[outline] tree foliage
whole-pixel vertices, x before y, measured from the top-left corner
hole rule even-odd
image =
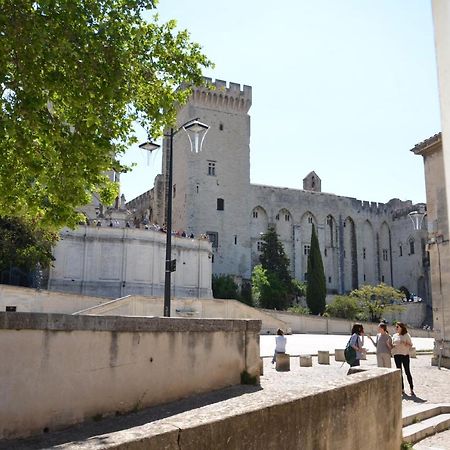
[[[341,318],[345,319],[352,320],[360,319],[360,314],[362,313],[362,309],[359,303],[357,298],[348,296],[335,296],[333,300],[330,304],[326,305],[325,311],[328,316],[332,317]]]
[[[39,229],[35,223],[16,218],[10,218],[0,217],[0,271],[9,269],[13,267],[19,268],[25,271],[29,271],[34,269],[39,262],[43,269],[48,268],[53,260],[52,251],[52,246],[58,239],[58,234],[45,230]]]
[[[261,246],[260,265],[255,266],[252,275],[252,289],[253,299],[256,304],[263,308],[284,310],[290,305],[294,288],[289,269],[289,259],[286,255],[282,244],[274,228],[271,227],[261,238],[262,244]]]
[[[373,322],[378,322],[382,319],[385,312],[395,312],[400,311],[404,308],[400,305],[400,301],[403,297],[403,293],[396,289],[381,282],[380,284],[375,286],[369,285],[364,285],[350,293],[350,297],[357,299],[358,302],[361,307],[363,316],[361,319]]]
[[[307,269],[307,278],[306,301],[309,308],[312,314],[321,314],[325,311],[326,299],[326,282],[322,259],[320,251],[319,244],[314,225],[312,225],[310,251],[308,256]]]
[[[212,280],[212,289],[214,298],[225,299],[238,299],[238,287],[231,275],[213,275]]]
[[[156,1],[150,0],[39,0],[34,2],[25,0],[1,0],[0,5],[0,86],[1,90],[0,151],[0,215],[40,219],[42,226],[75,225],[78,219],[74,208],[89,202],[93,192],[101,192],[105,204],[110,203],[118,193],[103,173],[109,170],[122,170],[115,158],[134,142],[133,127],[136,122],[143,126],[153,137],[157,137],[163,127],[175,123],[176,105],[188,99],[189,91],[176,87],[202,84],[201,68],[211,65],[198,45],[190,42],[187,31],[175,31],[175,21],[160,24],[156,16],[146,22],[144,12],[155,8]]]

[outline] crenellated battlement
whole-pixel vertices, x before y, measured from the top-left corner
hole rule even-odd
[[[220,80],[214,80],[205,77],[206,86],[198,87],[193,88],[191,103],[201,106],[217,109],[223,109],[229,111],[234,111],[247,113],[251,106],[252,102],[252,86],[243,85],[241,91],[241,84],[230,82],[228,85],[226,81]]]

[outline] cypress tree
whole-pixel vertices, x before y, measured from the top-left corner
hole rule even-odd
[[[310,250],[308,257],[307,268],[307,279],[306,302],[312,314],[321,314],[325,311],[326,301],[326,282],[322,259],[317,236],[313,223],[312,228]]]

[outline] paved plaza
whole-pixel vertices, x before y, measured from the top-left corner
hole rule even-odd
[[[327,350],[334,354],[334,349],[344,349],[348,341],[350,336],[346,335],[330,335],[308,334],[294,334],[292,335],[286,335],[287,339],[286,352],[291,355],[308,354],[317,354],[317,351]],[[275,348],[275,335],[262,335],[260,338],[260,353],[262,357],[272,356]],[[417,338],[412,335],[413,344],[418,351],[433,351],[434,338]],[[364,338],[364,346],[370,352],[375,352],[375,348],[368,337]]]

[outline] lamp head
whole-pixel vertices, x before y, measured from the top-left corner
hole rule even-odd
[[[151,141],[147,141],[139,145],[139,148],[146,150],[151,152],[158,149],[161,146]]]

